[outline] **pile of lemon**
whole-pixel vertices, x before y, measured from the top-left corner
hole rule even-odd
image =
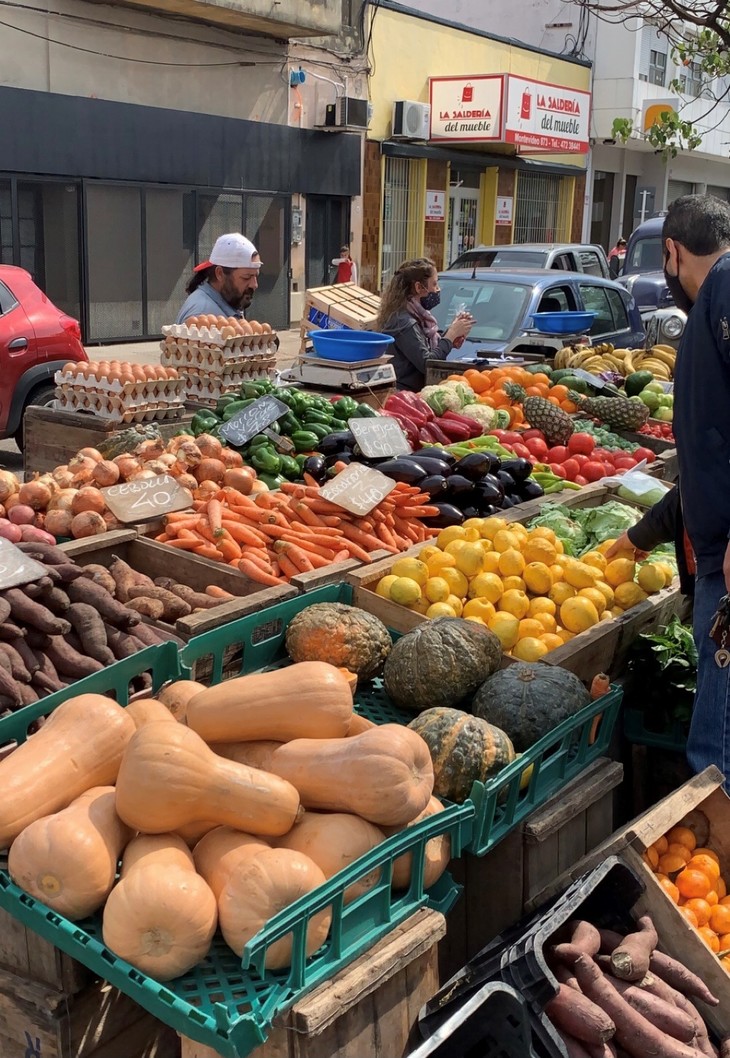
[[[430,618],[459,617],[482,624],[498,635],[504,651],[522,661],[535,661],[602,621],[613,619],[673,582],[674,572],[670,564],[656,561],[637,566],[631,552],[622,552],[608,560],[606,553],[615,541],[609,540],[577,559],[565,555],[562,543],[551,529],[542,526],[529,530],[520,524],[496,517],[468,519],[463,525],[442,529],[434,544],[424,546],[417,555],[401,557],[377,584],[376,594]]]

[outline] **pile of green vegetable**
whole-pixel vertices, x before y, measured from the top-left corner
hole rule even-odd
[[[575,433],[587,433],[595,439],[597,447],[607,449],[619,449],[631,453],[637,450],[640,446],[601,426],[589,419],[576,418],[573,420]]]
[[[632,646],[628,661],[625,702],[633,708],[641,709],[644,714],[644,725],[648,731],[662,732],[675,723],[689,725],[696,686],[697,652],[692,630],[675,615],[665,628],[653,633],[643,633]]]
[[[529,529],[544,526],[550,528],[562,542],[567,555],[577,557],[594,549],[606,540],[617,538],[640,520],[641,513],[622,503],[612,500],[599,506],[587,508],[569,508],[563,505],[550,503],[543,506],[539,514],[529,522]]]

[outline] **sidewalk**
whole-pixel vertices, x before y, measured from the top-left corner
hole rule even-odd
[[[154,364],[159,363],[160,351],[160,341],[149,341],[151,342],[127,343],[100,346],[96,345],[86,347],[88,358],[93,361],[114,359],[139,364]],[[282,368],[290,366],[298,356],[300,344],[300,335],[299,326],[286,331],[279,332],[280,347],[278,351],[277,362],[278,367]]]

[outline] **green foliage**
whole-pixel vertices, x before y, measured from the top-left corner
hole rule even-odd
[[[661,731],[674,721],[689,723],[696,686],[697,653],[692,631],[674,615],[666,627],[654,633],[645,633],[633,644],[629,658],[625,700],[632,708],[641,708],[645,714],[645,724],[649,730]]]

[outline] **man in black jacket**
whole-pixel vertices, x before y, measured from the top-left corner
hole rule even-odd
[[[684,595],[690,596],[694,595],[694,577],[696,569],[694,558],[685,532],[681,506],[679,485],[668,491],[664,497],[644,514],[640,521],[621,536],[608,551],[606,557],[611,559],[623,551],[634,550],[637,558],[645,557],[660,544],[674,541],[681,589]]]

